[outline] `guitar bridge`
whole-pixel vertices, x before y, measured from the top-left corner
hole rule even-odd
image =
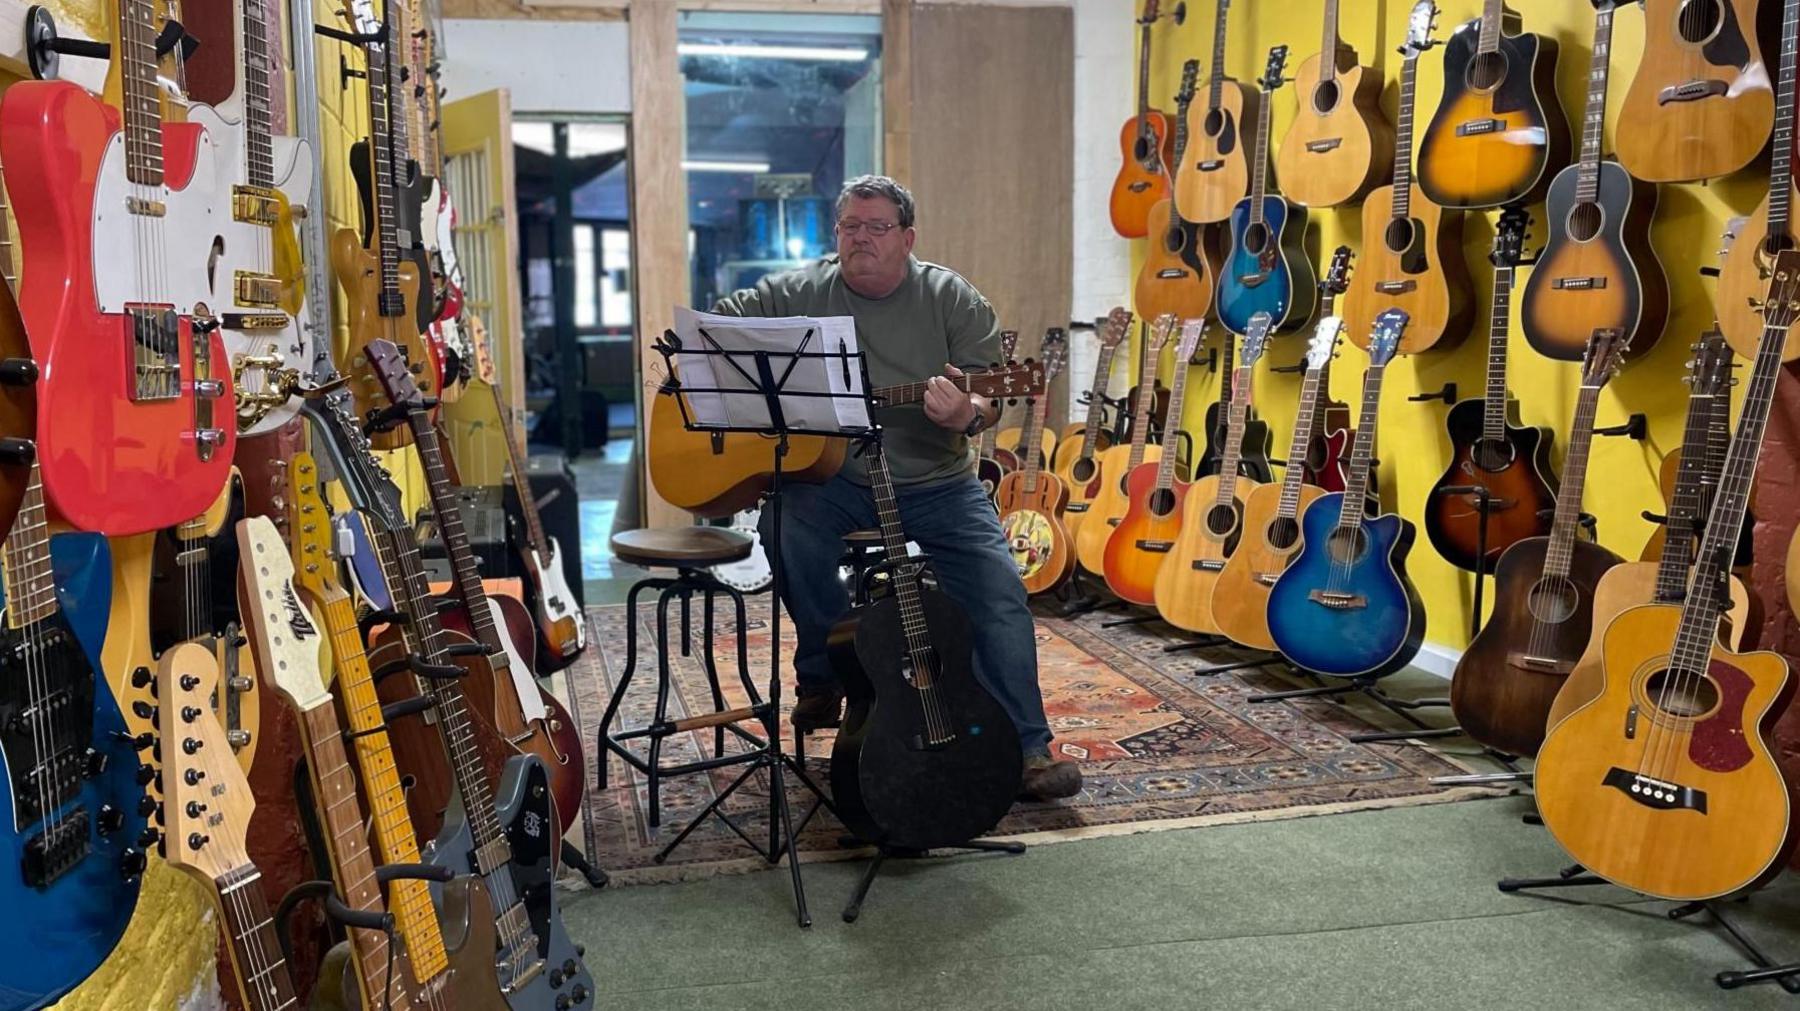
[[[1158,540],[1140,539],[1135,542],[1137,549],[1155,553],[1165,553],[1173,549],[1174,542],[1167,540]]]
[[[127,308],[131,332],[130,338],[133,380],[131,398],[134,402],[149,402],[175,399],[181,394],[181,371],[179,351],[179,318],[172,308]]]
[[[1663,88],[1658,94],[1658,106],[1679,102],[1688,102],[1716,96],[1723,96],[1729,93],[1729,88],[1725,81],[1717,79],[1702,79],[1689,81]]]
[[[1190,276],[1190,272],[1181,268],[1166,268],[1157,272],[1156,278],[1166,280],[1175,280],[1185,278]]]
[[[1457,126],[1456,135],[1462,137],[1483,135],[1492,133],[1504,128],[1506,124],[1504,120],[1492,117],[1467,121]]]
[[[1338,148],[1342,142],[1340,138],[1328,138],[1311,141],[1306,144],[1306,150],[1311,153],[1328,153]]]
[[[1417,283],[1413,280],[1404,280],[1400,281],[1385,281],[1376,283],[1375,289],[1379,294],[1394,295],[1409,293],[1417,289]]]
[[[1705,815],[1708,809],[1707,794],[1703,791],[1614,767],[1603,776],[1603,784],[1616,789],[1644,806],[1659,810],[1690,810]]]
[[[1553,279],[1552,286],[1553,290],[1604,290],[1607,286],[1607,278],[1603,276],[1577,276],[1575,277],[1562,277]]]
[[[1573,660],[1539,656],[1523,653],[1513,652],[1508,654],[1508,664],[1523,671],[1555,675],[1567,675],[1573,669]]]
[[[278,224],[283,201],[280,193],[272,189],[245,185],[233,186],[232,204],[234,221],[273,227]]]
[[[83,808],[64,815],[51,827],[26,841],[22,862],[23,879],[28,886],[43,890],[80,864],[91,851],[88,812]]]
[[[1150,183],[1141,181],[1129,184],[1127,188],[1130,192],[1137,193],[1145,192],[1149,188]]]
[[[1193,562],[1191,566],[1193,570],[1207,572],[1221,572],[1227,563],[1223,560],[1217,559],[1201,559]]]
[[[1315,589],[1308,594],[1309,599],[1333,610],[1346,610],[1364,608],[1368,604],[1365,595],[1346,592]]]
[[[287,315],[280,313],[223,313],[221,317],[222,329],[234,331],[263,331],[285,329],[291,321]]]
[[[1209,172],[1218,170],[1223,167],[1224,163],[1223,159],[1217,159],[1213,160],[1204,160],[1197,163],[1197,168],[1201,171]]]
[[[1070,512],[1080,513],[1085,512],[1089,509],[1090,502],[1071,502],[1065,508],[1065,513]]]
[[[1273,573],[1255,572],[1253,576],[1254,581],[1259,584],[1265,586],[1273,586],[1278,580],[1281,574],[1278,572]]]
[[[234,276],[234,287],[235,305],[258,308],[278,308],[282,300],[282,282],[272,275],[237,270]]]
[[[1257,287],[1268,279],[1268,274],[1261,272],[1238,275],[1237,279],[1244,287],[1249,288]]]
[[[192,328],[192,352],[194,373],[193,394],[194,441],[196,455],[202,461],[208,461],[224,442],[225,432],[214,424],[214,401],[224,394],[225,384],[213,376],[209,336],[214,327],[197,325]]]

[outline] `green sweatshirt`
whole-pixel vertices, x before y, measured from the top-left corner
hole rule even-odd
[[[859,346],[866,355],[869,378],[875,388],[922,380],[942,373],[946,361],[962,369],[985,368],[999,361],[999,326],[991,304],[967,281],[950,269],[909,257],[907,276],[893,293],[882,299],[868,299],[852,291],[842,278],[835,253],[799,269],[762,278],[753,288],[740,290],[716,303],[714,313],[739,316],[852,316],[855,320]],[[876,420],[883,430],[883,444],[895,482],[902,485],[940,480],[968,472],[975,462],[973,444],[959,432],[949,431],[927,418],[921,404],[890,406],[877,411]],[[852,453],[842,472],[859,484],[868,484],[866,466]]]

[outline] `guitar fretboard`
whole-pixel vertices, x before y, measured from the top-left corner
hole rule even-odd
[[[271,73],[273,61],[267,11],[267,0],[243,0],[243,94],[247,181],[252,186],[266,188],[274,186],[273,175]]]
[[[1306,458],[1314,430],[1316,413],[1321,391],[1325,365],[1307,369],[1304,377],[1289,451],[1286,460],[1300,461]],[[1296,464],[1288,465],[1284,470],[1278,514],[1281,519],[1294,519],[1297,513],[1305,468]]]
[[[1658,602],[1679,603],[1684,598],[1698,538],[1697,528],[1711,502],[1718,475],[1730,442],[1729,398],[1713,386],[1712,377],[1695,374],[1690,392],[1675,490],[1671,496],[1664,528],[1664,544],[1658,566],[1655,595]],[[1702,344],[1724,345],[1723,338],[1716,331],[1703,337]],[[1697,352],[1697,360],[1709,354],[1704,348]]]
[[[1504,11],[1504,0],[1484,0],[1484,10],[1480,22],[1478,42],[1478,53],[1489,54],[1498,51],[1503,26],[1502,21]]]
[[[50,617],[58,610],[39,465],[35,461],[30,468],[26,490],[13,526],[0,550],[0,574],[3,578],[6,603],[5,611],[8,627],[16,630]]]
[[[1209,113],[1217,111],[1221,108],[1223,85],[1227,79],[1225,70],[1226,48],[1226,37],[1230,4],[1230,0],[1219,0],[1216,14],[1209,84]]]
[[[226,940],[238,978],[241,996],[248,1011],[290,1011],[300,1006],[262,888],[260,871],[253,864],[245,863],[215,878],[214,883],[223,923],[222,932]]]
[[[156,12],[153,0],[119,0],[119,61],[121,80],[127,178],[131,183],[142,186],[162,186],[164,179],[161,98],[157,82],[158,73]]]
[[[1391,200],[1391,217],[1401,220],[1410,218],[1410,200],[1412,185],[1412,165],[1414,90],[1418,53],[1409,48],[1403,60],[1400,75],[1398,110],[1396,124],[1396,149]]]
[[[1254,140],[1252,182],[1250,197],[1250,223],[1257,225],[1264,224],[1264,198],[1266,194],[1269,138],[1273,103],[1272,98],[1273,90],[1265,87],[1262,93],[1262,100],[1259,104],[1258,124]]]
[[[1613,21],[1612,7],[1602,7],[1596,10],[1594,39],[1582,136],[1576,195],[1579,202],[1592,202],[1598,198],[1600,160],[1603,143],[1603,126],[1605,118]]]
[[[1320,83],[1328,84],[1335,82],[1338,68],[1339,32],[1339,0],[1326,0],[1324,7],[1323,32],[1318,70]],[[1308,99],[1302,97],[1303,106]]]
[[[1771,238],[1787,234],[1789,228],[1796,87],[1796,70],[1797,52],[1800,48],[1800,0],[1785,0],[1783,7],[1782,39],[1771,147],[1770,186],[1768,191],[1767,234]]]
[[[1221,457],[1216,505],[1228,506],[1233,502],[1240,463],[1244,430],[1251,401],[1253,386],[1252,382],[1253,364],[1247,363],[1233,373],[1230,383],[1234,391],[1228,409],[1229,417],[1226,427],[1226,438]]]
[[[1162,444],[1155,487],[1159,490],[1166,490],[1172,487],[1175,469],[1176,450],[1181,427],[1178,422],[1182,414],[1189,374],[1192,370],[1189,359],[1194,349],[1190,345],[1178,348],[1174,363],[1175,369],[1167,417],[1162,434]]]
[[[1494,277],[1485,396],[1483,407],[1483,439],[1496,445],[1506,440],[1508,328],[1510,316],[1510,295],[1514,279],[1515,268],[1510,265],[1496,265]]]
[[[404,144],[395,139],[399,124],[393,115],[392,93],[394,85],[391,56],[393,24],[390,5],[384,5],[382,24],[388,31],[389,42],[364,46],[367,56],[367,79],[370,134],[369,142],[380,292],[379,313],[390,318],[404,315],[411,310],[403,305],[399,284],[399,240],[397,216],[395,163],[397,158],[404,166]]]
[[[1104,416],[1105,392],[1109,383],[1111,367],[1119,343],[1116,339],[1101,344],[1098,354],[1094,380],[1091,388],[1080,459],[1093,459]]]
[[[1544,564],[1545,577],[1564,577],[1569,572],[1576,533],[1580,517],[1598,399],[1605,380],[1592,382],[1584,382],[1580,389],[1570,435],[1570,444],[1566,455],[1557,495],[1554,520]]]
[[[1360,528],[1364,516],[1367,496],[1367,485],[1377,431],[1380,391],[1387,362],[1377,363],[1372,360],[1365,374],[1362,406],[1349,469],[1341,502],[1339,528]]]

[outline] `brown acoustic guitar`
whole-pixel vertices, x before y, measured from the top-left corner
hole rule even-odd
[[[1245,333],[1238,366],[1228,379],[1233,388],[1225,429],[1225,442],[1220,470],[1195,481],[1179,511],[1179,533],[1167,550],[1167,559],[1155,573],[1152,597],[1159,614],[1174,627],[1204,634],[1220,633],[1213,615],[1214,588],[1227,560],[1235,551],[1244,531],[1245,500],[1260,484],[1241,474],[1238,466],[1251,408],[1254,372],[1274,325],[1267,313],[1253,315]]]
[[[1098,460],[1098,492],[1091,497],[1090,506],[1075,536],[1078,563],[1091,573],[1104,576],[1107,544],[1113,532],[1126,513],[1130,502],[1128,479],[1142,463],[1159,461],[1161,447],[1148,445],[1149,424],[1133,422],[1130,443],[1112,446]],[[1143,355],[1139,381],[1134,397],[1134,419],[1146,419],[1151,408],[1152,386],[1150,380],[1160,368],[1160,356],[1178,324],[1173,316],[1163,316],[1154,321],[1141,343]],[[1186,361],[1177,361],[1174,366],[1180,370],[1189,367]]]
[[[1645,604],[1679,604],[1685,599],[1702,526],[1708,514],[1730,442],[1730,395],[1732,355],[1722,336],[1714,330],[1694,345],[1687,379],[1690,389],[1682,446],[1667,457],[1662,468],[1667,512],[1640,561],[1622,563],[1608,570],[1594,589],[1593,626],[1597,634],[1626,609]],[[1551,727],[1601,693],[1602,636],[1594,633],[1556,698],[1547,721]],[[1753,599],[1743,581],[1734,574],[1730,579],[1728,603],[1720,630],[1720,642],[1728,649],[1741,650],[1751,630]]]
[[[1043,435],[1049,399],[1048,388],[1065,363],[1067,347],[1066,331],[1053,327],[1044,337],[1041,353],[1047,392],[1028,401],[1025,427],[1025,462],[1021,469],[1004,476],[995,495],[1004,537],[1028,594],[1035,594],[1055,589],[1074,572],[1074,547],[1059,517],[1068,499],[1067,490],[1059,478],[1044,467],[1039,442]]]
[[[1392,171],[1394,130],[1379,109],[1384,82],[1379,70],[1359,65],[1356,51],[1339,40],[1339,0],[1325,0],[1323,38],[1320,52],[1302,63],[1295,76],[1295,91],[1300,98],[1298,110],[1281,146],[1275,167],[1285,196],[1297,203],[1311,207],[1326,207],[1355,202]]]
[[[1277,647],[1269,630],[1267,608],[1270,589],[1303,545],[1298,517],[1327,490],[1305,480],[1306,469],[1289,465],[1279,483],[1256,484],[1243,497],[1243,532],[1212,587],[1210,606],[1213,626],[1234,642],[1252,648],[1272,651]],[[1287,459],[1294,460],[1305,454],[1326,394],[1325,378],[1345,326],[1340,318],[1326,314],[1316,324],[1305,359],[1306,368]]]
[[[1544,739],[1547,719],[1558,692],[1586,646],[1591,634],[1594,589],[1606,571],[1622,561],[1614,552],[1579,537],[1583,493],[1599,395],[1623,359],[1625,337],[1617,331],[1596,331],[1585,362],[1569,444],[1557,497],[1554,522],[1549,536],[1521,539],[1505,551],[1495,568],[1495,606],[1492,615],[1457,662],[1451,685],[1451,709],[1464,733],[1483,745],[1511,755],[1534,756]]]
[[[1759,39],[1759,21],[1776,8],[1776,0],[1643,0],[1645,28],[1642,56],[1624,102],[1620,121],[1632,126],[1616,135],[1617,156],[1633,177],[1652,183],[1697,181],[1730,174],[1748,165],[1765,148],[1774,119],[1775,100]]]
[[[1174,176],[1175,205],[1182,219],[1204,225],[1227,220],[1240,199],[1249,194],[1253,167],[1244,124],[1257,122],[1262,98],[1258,91],[1226,76],[1226,40],[1231,0],[1218,0],[1206,105],[1190,110],[1189,134],[1192,139]]]
[[[759,435],[688,430],[672,384],[668,384],[653,398],[647,436],[650,479],[659,495],[677,507],[705,518],[722,518],[755,506],[771,482],[775,441]],[[820,436],[790,436],[783,479],[819,483],[830,479],[841,467],[846,450],[846,439]],[[1041,365],[1026,362],[973,371],[952,380],[962,390],[992,398],[1012,398],[1041,383]],[[921,403],[928,382],[922,380],[874,390],[871,394],[885,406]]]
[[[1170,123],[1163,111],[1148,106],[1153,27],[1160,16],[1160,0],[1145,0],[1143,12],[1138,21],[1140,29],[1138,93],[1138,111],[1124,125],[1120,133],[1122,162],[1111,191],[1110,214],[1114,230],[1126,238],[1142,238],[1148,234],[1149,211],[1157,202],[1166,198],[1169,191],[1169,170],[1172,160]],[[1177,24],[1185,19],[1185,3],[1178,3],[1173,17]]]
[[[1114,356],[1130,332],[1134,316],[1130,311],[1116,307],[1102,324],[1097,333],[1099,344],[1095,375],[1089,395],[1087,420],[1080,428],[1078,443],[1069,431],[1064,433],[1063,447],[1078,445],[1080,451],[1057,463],[1055,470],[1067,493],[1067,500],[1062,512],[1062,521],[1071,539],[1076,538],[1094,499],[1100,491],[1100,454],[1112,447],[1112,436],[1104,421],[1105,397]]]
[[[1146,319],[1170,313],[1182,319],[1203,318],[1213,311],[1215,280],[1221,256],[1218,246],[1218,229],[1183,221],[1176,210],[1173,198],[1166,195],[1149,210],[1149,242],[1134,285],[1134,307]],[[1181,85],[1176,98],[1177,110],[1174,147],[1177,165],[1188,147],[1187,114],[1192,101],[1199,68],[1197,59],[1184,63]]]
[[[1462,341],[1473,321],[1473,304],[1462,246],[1463,212],[1443,208],[1426,197],[1414,180],[1411,157],[1417,64],[1421,54],[1430,48],[1437,10],[1432,0],[1421,0],[1412,9],[1401,51],[1400,91],[1392,185],[1371,192],[1362,207],[1363,248],[1356,276],[1346,292],[1343,314],[1350,340],[1364,349],[1378,315],[1389,308],[1401,308],[1410,318],[1400,353],[1410,354],[1436,347],[1454,347]]]
[[[1765,319],[1757,308],[1778,252],[1796,247],[1791,211],[1800,197],[1793,178],[1797,53],[1800,49],[1800,34],[1791,27],[1800,22],[1800,0],[1783,0],[1783,24],[1790,27],[1782,35],[1772,142],[1768,192],[1750,217],[1732,222],[1727,231],[1725,253],[1714,299],[1720,328],[1738,356],[1753,358],[1758,351]],[[1782,353],[1784,362],[1800,357],[1800,339],[1790,327]]]

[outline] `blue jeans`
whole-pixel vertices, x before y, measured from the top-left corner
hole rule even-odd
[[[905,533],[929,555],[939,587],[966,612],[973,629],[975,675],[1011,716],[1026,754],[1046,753],[1051,737],[1039,689],[1034,620],[994,509],[973,474],[947,480],[897,488],[896,496]],[[848,595],[838,576],[844,534],[878,526],[871,490],[839,476],[822,485],[788,484],[783,491],[781,544],[785,603],[797,629],[796,676],[802,688],[825,687],[837,680],[826,651],[827,633],[849,608]],[[766,544],[771,540],[771,513],[764,510],[761,531]]]

